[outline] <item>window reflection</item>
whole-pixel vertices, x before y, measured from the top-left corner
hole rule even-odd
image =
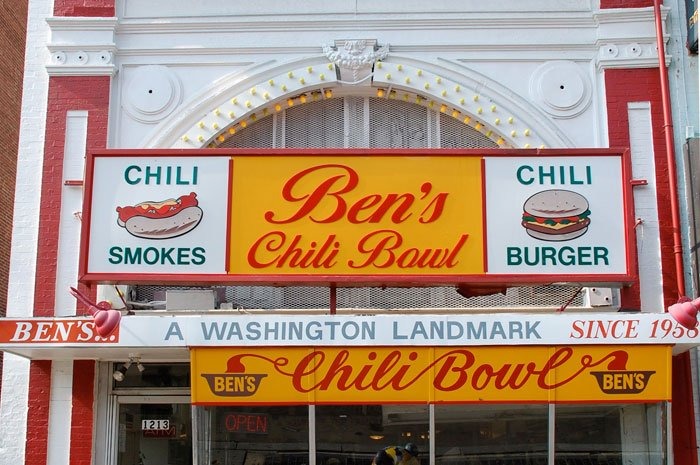
[[[661,421],[662,408],[661,404],[632,404],[628,405],[561,405],[556,407],[555,434],[556,465],[574,465],[590,463],[612,465],[632,464],[659,465],[666,463],[663,452],[663,434],[660,426],[666,422]]]
[[[305,465],[309,463],[309,450],[316,449],[316,465],[370,465],[377,452],[389,446],[403,446],[410,442],[419,447],[419,465],[430,465],[430,435],[434,435],[436,465],[666,465],[664,404],[555,405],[554,411],[554,431],[549,431],[549,408],[548,404],[464,405],[434,405],[435,429],[431,432],[429,428],[429,405],[321,405],[309,410],[308,406],[245,407],[241,406],[196,407],[197,429],[196,448],[198,464],[215,465]],[[315,448],[309,446],[309,414],[315,422]],[[553,463],[548,461],[550,441],[555,443]]]
[[[418,458],[421,465],[428,465],[429,423],[428,406],[424,405],[364,406],[316,406],[317,465],[369,465],[377,452],[388,446],[402,446],[409,442],[415,443],[421,453]]]
[[[114,389],[123,389],[138,388],[142,389],[159,388],[185,388],[190,386],[190,368],[189,364],[173,364],[143,363],[144,371],[139,371],[134,364],[124,373],[124,377],[122,381],[112,380]],[[124,365],[123,363],[114,363],[113,367],[113,371]]]
[[[547,465],[548,429],[548,407],[544,405],[439,405],[435,407],[435,457],[437,465]]]
[[[186,404],[122,404],[119,409],[118,442],[117,465],[192,465],[190,406]]]
[[[197,451],[198,463],[221,465],[300,465],[308,463],[308,406],[263,407],[219,406],[217,407],[201,407],[197,409],[198,426]]]

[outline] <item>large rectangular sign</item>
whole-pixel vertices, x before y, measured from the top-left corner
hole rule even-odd
[[[170,151],[126,150],[97,152],[88,157],[81,265],[82,282],[328,283],[433,285],[462,283],[623,282],[631,281],[629,161],[625,152],[603,149],[577,150],[365,150],[204,150]]]
[[[501,347],[452,347],[296,348],[193,348],[191,352],[192,400],[194,404],[232,405],[253,404],[396,403],[543,402],[649,402],[670,400],[670,373],[671,351],[669,346],[564,346],[552,347],[523,347],[516,351]]]

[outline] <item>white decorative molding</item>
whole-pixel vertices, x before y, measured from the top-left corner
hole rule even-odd
[[[106,75],[113,76],[116,72],[116,68],[113,62],[113,52],[108,50],[95,50],[91,51],[79,50],[53,50],[50,56],[50,62],[46,67],[50,76],[67,75]]]
[[[311,65],[305,62],[296,64],[295,68],[279,67],[275,75],[267,75],[248,80],[246,87],[239,83],[234,88],[235,92],[222,99],[222,95],[217,95],[218,99],[214,104],[214,108],[209,107],[205,114],[187,128],[180,136],[173,148],[190,148],[204,146],[229,129],[237,127],[242,128],[255,121],[257,118],[307,100],[337,86],[337,82],[333,63]],[[289,97],[300,95],[299,100],[294,100],[290,106]]]
[[[179,111],[164,120],[149,137],[139,144],[144,147],[157,148],[161,147],[190,148],[205,146],[215,138],[223,133],[224,129],[247,124],[257,118],[278,110],[276,106],[288,106],[288,99],[306,93],[310,96],[338,86],[334,65],[323,58],[319,56],[291,63],[280,65],[273,61],[263,62],[247,68],[218,81],[211,87],[203,89],[186,100]]]
[[[247,70],[193,96],[183,103],[180,110],[162,121],[141,145],[145,147],[200,148],[219,142],[262,117],[287,108],[330,96],[342,84],[335,78],[335,64],[325,62],[325,56],[269,68],[272,63]],[[415,60],[394,58],[376,64],[372,81],[378,97],[400,99],[416,103],[454,118],[473,128],[503,147],[536,148],[573,146],[572,142],[554,126],[546,114],[526,105],[521,97],[508,92],[486,78],[471,71],[467,74]]]
[[[122,99],[123,106],[127,114],[135,120],[146,123],[151,123],[161,121],[175,110],[182,100],[182,84],[175,73],[165,66],[148,65],[140,67],[130,73],[126,85],[122,90],[123,94]]]
[[[116,47],[114,38],[117,22],[116,18],[58,17],[47,18],[47,23],[51,30],[51,38],[47,45],[50,55],[50,59],[46,66],[47,72],[52,76],[58,76],[77,75],[82,76],[107,75],[111,76],[115,75],[117,70],[114,61]]]
[[[591,104],[592,88],[591,83],[588,77],[576,63],[569,61],[549,61],[538,67],[530,77],[530,90],[531,98],[546,112],[556,118],[572,118],[582,113]]]
[[[386,98],[407,99],[406,94],[420,96],[420,104],[455,118],[479,132],[503,147],[538,148],[557,146],[567,146],[568,141],[552,136],[554,132],[546,131],[538,121],[505,92],[499,92],[495,90],[496,85],[483,76],[472,76],[457,73],[430,63],[416,61],[411,59],[391,56],[387,61],[378,63],[375,67],[373,82],[374,86],[387,86]]]
[[[658,55],[655,41],[639,42],[629,42],[607,43],[600,46],[597,61],[598,69],[619,68],[643,68],[658,67]],[[667,53],[666,60],[668,66],[670,63],[671,57]]]
[[[595,44],[598,48],[597,69],[616,68],[641,68],[658,67],[658,54],[656,48],[656,28],[653,7],[635,8],[605,9],[595,11],[593,17],[597,25]],[[668,20],[669,7],[661,7],[661,21],[666,24]],[[671,58],[667,55],[666,60],[668,65]]]
[[[446,17],[454,16],[457,10],[469,11],[472,15],[483,13],[495,13],[506,17],[531,10],[543,12],[556,10],[563,11],[581,11],[590,8],[590,0],[529,0],[525,3],[521,0],[500,0],[496,2],[485,2],[481,0],[461,0],[457,9],[454,0],[435,0],[425,3],[409,3],[412,12],[421,13],[425,12]],[[330,8],[339,15],[368,15],[373,13],[383,17],[390,16],[386,12],[399,10],[392,0],[361,2],[336,1],[332,2],[298,2],[294,3],[278,2],[273,10],[280,16],[294,18],[301,16],[317,17]],[[127,18],[153,17],[155,11],[160,12],[160,18],[168,18],[168,23],[174,18],[189,18],[193,15],[192,2],[174,2],[170,0],[124,0],[117,3],[119,16]],[[269,15],[269,2],[222,2],[218,0],[196,0],[197,14],[210,17],[239,17],[252,16],[257,19],[258,15]]]
[[[369,85],[369,78],[376,62],[385,59],[390,49],[388,44],[378,47],[376,39],[358,39],[356,40],[336,40],[333,47],[327,44],[322,45],[323,51],[329,61],[335,65],[339,75],[339,79],[342,84],[349,84],[354,85],[362,83]]]

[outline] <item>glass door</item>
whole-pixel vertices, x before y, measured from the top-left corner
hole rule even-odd
[[[117,465],[193,465],[192,452],[192,439],[191,408],[189,403],[120,403],[118,414]]]

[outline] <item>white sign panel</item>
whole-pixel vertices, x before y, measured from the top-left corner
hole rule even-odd
[[[626,273],[627,264],[623,189],[620,181],[623,177],[620,157],[602,156],[581,158],[548,156],[536,158],[510,157],[493,157],[485,159],[486,174],[485,185],[488,269],[490,273],[521,274],[567,274]]]
[[[91,273],[167,273],[190,274],[225,273],[228,203],[229,158],[219,157],[104,157],[95,165],[91,203],[88,267]]]
[[[161,315],[144,315],[124,316],[117,331],[107,338],[94,337],[86,319],[1,319],[0,324],[0,350],[21,353],[25,350],[32,356],[38,349],[48,349],[50,359],[63,354],[56,347],[123,348],[247,346],[362,346],[555,345],[640,344],[663,344],[679,346],[696,346],[700,340],[700,328],[687,329],[680,325],[667,313],[579,313],[557,312],[549,314],[495,314],[449,315],[422,314],[412,318],[401,315],[352,316],[348,315],[248,315],[244,314],[196,315],[178,315],[165,312]]]

